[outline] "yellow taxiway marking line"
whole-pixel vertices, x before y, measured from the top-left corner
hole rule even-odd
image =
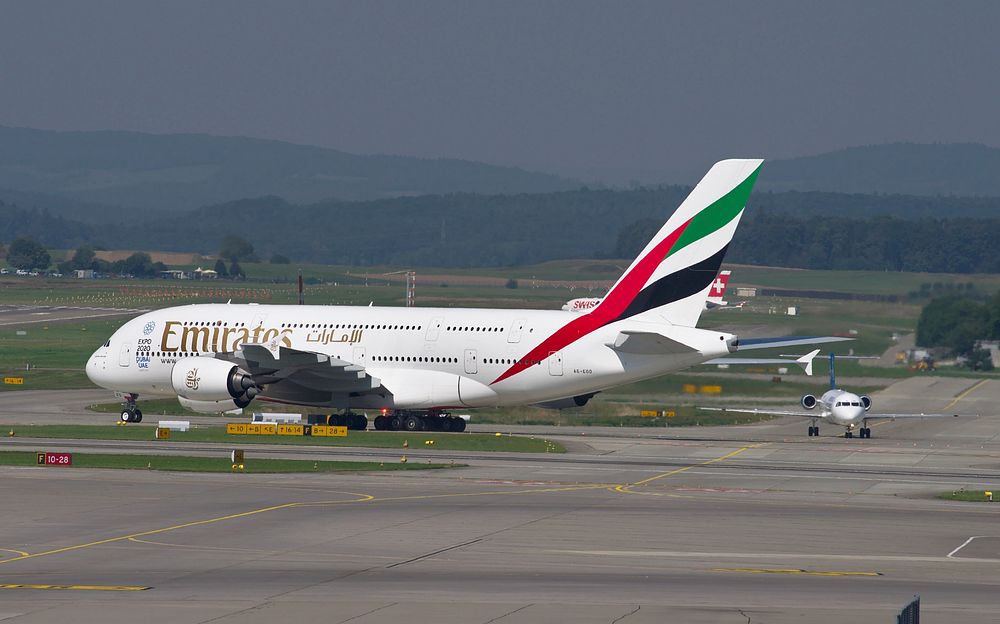
[[[29,559],[62,553],[137,538],[173,531],[185,528],[210,524],[251,516],[278,510],[303,506],[301,502],[293,502],[254,510],[191,522],[120,536],[94,541],[32,554],[27,554],[0,560],[0,564],[4,564]],[[337,504],[361,502],[366,502],[375,498],[369,495],[350,493],[361,498],[342,501],[330,501],[331,504]]]
[[[943,408],[946,412],[948,410],[972,392],[977,389],[988,381],[988,379],[983,379],[978,382],[959,394],[947,405]]]
[[[110,586],[88,585],[58,585],[36,584],[0,584],[0,589],[24,589],[47,590],[81,590],[104,591],[141,591],[151,589],[151,587],[145,586]]]
[[[300,502],[293,502],[212,518],[201,520],[79,544],[32,554],[25,553],[18,556],[0,560],[0,565],[13,562],[69,552],[117,542],[128,541],[150,543],[140,538],[175,531],[182,529],[227,521],[285,509],[326,506],[373,502],[385,502],[483,496],[501,496],[521,494],[547,493],[594,489],[607,489],[613,485],[604,483],[532,489],[429,495],[415,495],[379,498],[366,494],[344,492],[359,498],[344,500]]]
[[[644,485],[656,480],[664,478],[690,470],[694,468],[720,462],[737,455],[751,448],[754,448],[760,445],[751,445],[743,447],[719,457],[693,464],[656,475],[652,477],[629,484],[621,484],[614,487],[614,491],[625,493],[636,493],[630,489],[636,486]]]
[[[12,549],[0,548],[0,552],[7,552],[14,553],[21,556],[27,556],[29,553],[23,551]]]
[[[881,573],[872,571],[816,571],[800,569],[779,569],[756,568],[713,568],[712,571],[719,572],[751,573],[758,574],[778,574],[801,575],[825,576],[874,577],[881,576]]]

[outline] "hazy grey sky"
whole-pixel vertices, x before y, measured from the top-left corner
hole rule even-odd
[[[161,133],[188,132],[253,136],[328,146],[352,152],[464,158],[606,180],[682,181],[718,158],[732,156],[788,157],[853,145],[899,141],[981,142],[1000,146],[1000,2],[486,2],[176,2],[130,0],[118,2],[5,2],[0,5],[0,124],[55,129],[120,129]]]

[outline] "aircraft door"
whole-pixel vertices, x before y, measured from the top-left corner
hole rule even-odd
[[[359,365],[365,365],[365,347],[361,346],[355,346],[353,353],[353,363]]]
[[[475,349],[466,349],[464,352],[465,372],[468,374],[476,374],[478,370],[477,353]]]
[[[433,317],[428,326],[425,337],[425,341],[436,341],[438,338],[441,326],[443,322],[443,317]]]
[[[518,319],[513,322],[508,333],[507,342],[510,343],[516,343],[520,342],[523,329],[526,323],[525,319]]]
[[[129,367],[131,362],[132,356],[132,348],[131,344],[126,342],[122,344],[120,351],[119,364],[122,367]]]
[[[553,376],[563,376],[563,360],[560,352],[556,351],[557,352],[550,352],[548,360],[549,362],[549,373]]]

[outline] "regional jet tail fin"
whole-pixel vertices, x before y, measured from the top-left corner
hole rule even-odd
[[[615,284],[591,314],[611,322],[641,315],[655,317],[650,320],[694,328],[700,316],[729,244],[734,234],[763,161],[759,159],[734,159],[717,162],[682,203]]]

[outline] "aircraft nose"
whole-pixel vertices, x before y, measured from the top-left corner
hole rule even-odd
[[[106,380],[106,372],[107,356],[106,349],[102,348],[94,352],[88,360],[85,369],[88,379],[97,386],[106,387],[103,382]]]

